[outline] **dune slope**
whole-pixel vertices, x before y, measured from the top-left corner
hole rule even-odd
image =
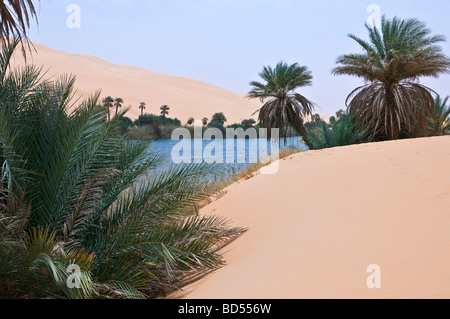
[[[237,225],[250,228],[246,234],[224,249],[223,254],[228,263],[225,267],[174,294],[171,298],[238,298],[450,298],[450,169],[450,137],[420,139],[370,144],[310,152],[292,156],[282,161],[279,172],[274,175],[259,175],[250,180],[230,186],[226,195],[203,209],[201,214],[227,216]],[[368,276],[367,267],[373,263],[381,267],[381,289],[369,289],[366,284]]]
[[[27,62],[43,67],[49,77],[67,74],[77,75],[76,87],[80,96],[86,97],[96,91],[101,90],[102,98],[109,95],[113,97],[123,97],[125,106],[131,105],[132,109],[127,115],[134,120],[139,116],[141,111],[138,107],[141,102],[146,102],[147,106],[145,112],[159,114],[159,106],[166,104],[171,108],[170,116],[179,118],[183,124],[191,117],[200,120],[204,117],[210,118],[215,112],[223,112],[228,120],[228,125],[246,119],[251,118],[253,113],[259,108],[259,101],[249,101],[243,93],[232,92],[210,84],[189,78],[157,73],[141,68],[111,63],[94,56],[69,53],[51,48],[43,44],[34,43],[37,52],[33,52],[32,56],[28,58]],[[13,66],[24,65],[24,59],[19,49],[13,61]]]

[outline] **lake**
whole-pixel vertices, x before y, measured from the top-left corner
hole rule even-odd
[[[212,140],[192,139],[190,140],[181,142],[176,140],[159,140],[152,142],[155,151],[160,155],[165,156],[165,162],[167,166],[178,165],[184,165],[189,162],[194,163],[199,163],[203,162],[214,163],[214,176],[217,178],[228,177],[238,170],[258,161],[264,160],[270,152],[272,148],[271,143],[265,139],[234,139]],[[298,148],[307,151],[308,147],[301,142],[301,137],[290,137],[285,140],[281,138],[279,146],[280,150],[288,148]]]

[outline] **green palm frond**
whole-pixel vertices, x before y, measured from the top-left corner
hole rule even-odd
[[[356,144],[370,141],[369,132],[365,129],[357,128],[354,120],[349,114],[342,114],[339,119],[331,124],[328,124],[322,121],[319,126],[312,129],[308,129],[308,134],[307,139],[310,145],[312,145],[312,149],[322,149]]]
[[[8,41],[9,38],[16,38],[18,42],[23,44],[23,39],[27,40],[27,30],[30,26],[31,19],[37,19],[37,15],[35,7],[32,0],[2,0],[0,3],[0,37],[4,40]],[[22,45],[22,51],[25,57],[26,56],[25,47],[26,46]],[[32,45],[27,41],[28,50]]]
[[[428,127],[427,132],[428,136],[435,136],[450,135],[450,105],[448,105],[449,97],[442,99],[439,95],[435,99],[435,112],[434,116],[430,117],[428,120]]]
[[[347,101],[348,111],[355,118],[357,127],[368,127],[372,132],[372,138],[380,140],[387,139],[396,139],[403,135],[411,136],[424,134],[428,123],[427,119],[434,115],[434,102],[431,89],[419,84],[418,79],[422,77],[435,77],[450,71],[450,60],[442,51],[439,43],[445,41],[445,37],[431,34],[431,30],[422,22],[416,19],[403,20],[396,18],[390,20],[383,16],[380,28],[366,26],[369,36],[369,42],[354,35],[348,35],[364,49],[365,53],[361,54],[349,54],[339,57],[337,61],[338,66],[332,70],[335,75],[348,75],[360,77],[369,83],[358,88],[350,94]]]
[[[255,114],[259,112],[259,119],[261,127],[269,129],[268,136],[270,138],[270,130],[273,128],[282,128],[288,126],[292,126],[301,136],[305,136],[307,133],[303,125],[303,117],[311,115],[314,109],[314,104],[305,97],[294,91],[298,88],[311,85],[313,77],[311,73],[306,66],[300,66],[296,63],[291,65],[280,61],[275,68],[269,66],[265,66],[259,75],[265,82],[263,83],[254,81],[249,84],[253,87],[248,94],[248,98],[253,99],[260,99],[264,104]]]

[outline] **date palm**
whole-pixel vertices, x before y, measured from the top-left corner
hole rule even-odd
[[[160,114],[164,117],[166,117],[169,113],[170,108],[166,105],[164,105],[160,107],[161,112]]]
[[[111,96],[107,96],[102,100],[102,104],[105,109],[106,110],[107,110],[108,117],[108,121],[112,120],[111,119],[111,109],[114,105],[113,106],[114,100]]]
[[[145,108],[146,110],[146,104],[145,102],[141,102],[139,108],[141,111],[141,115],[145,114],[144,113]]]
[[[195,118],[194,117],[190,117],[187,122],[187,125],[191,125],[195,122]]]
[[[119,108],[121,108],[123,103],[124,102],[122,98],[119,97],[114,100],[114,105],[116,109],[115,114],[115,116],[117,116],[119,112]]]
[[[214,122],[218,123],[223,126],[227,121],[227,119],[223,113],[221,112],[213,114],[213,115],[210,122],[212,123]]]
[[[215,269],[224,263],[216,251],[226,240],[242,233],[241,229],[227,227],[224,218],[197,216],[198,203],[205,201],[219,188],[208,176],[214,172],[210,164],[191,164],[179,166],[166,166],[167,161],[147,143],[138,141],[131,143],[117,133],[125,112],[106,122],[106,109],[96,107],[99,94],[95,94],[77,107],[73,109],[74,77],[43,81],[40,68],[32,66],[11,70],[8,64],[19,42],[4,41],[0,55],[0,207],[0,298],[138,298],[153,297],[178,285],[185,276],[200,274],[207,269]],[[68,265],[78,265],[81,289],[68,289]]]
[[[348,35],[363,48],[364,52],[359,54],[349,54],[339,57],[337,61],[338,66],[332,71],[336,75],[348,75],[362,78],[367,83],[355,89],[347,98],[348,113],[355,118],[357,127],[367,127],[371,132],[373,138],[379,140],[390,140],[397,139],[402,135],[423,135],[427,127],[429,117],[434,115],[435,108],[432,90],[417,81],[422,77],[438,77],[441,73],[449,71],[450,62],[437,44],[445,40],[444,36],[438,35],[431,35],[431,30],[422,22],[416,19],[403,20],[396,18],[390,20],[383,16],[380,29],[366,25],[370,40],[366,41],[354,35]]]
[[[428,125],[428,131],[427,129],[428,136],[439,136],[446,135],[450,134],[450,105],[447,104],[449,100],[448,95],[444,100],[438,95],[435,100],[435,113],[433,117],[429,118]]]
[[[311,115],[314,109],[314,103],[295,91],[299,88],[312,85],[312,75],[306,66],[301,66],[297,63],[290,65],[280,61],[275,68],[269,66],[265,66],[259,75],[265,82],[260,82],[254,81],[249,84],[253,87],[248,94],[248,99],[258,99],[265,104],[253,114],[259,113],[259,121],[261,126],[268,129],[268,137],[271,137],[270,131],[274,128],[280,128],[291,126],[302,136],[307,135],[304,125],[304,117]]]

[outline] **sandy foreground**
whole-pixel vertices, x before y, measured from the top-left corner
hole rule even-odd
[[[284,298],[288,299],[307,298],[450,298],[450,136],[360,145],[298,154],[282,160],[279,172],[273,175],[259,175],[247,181],[230,186],[226,195],[204,208],[200,214],[230,217],[233,225],[250,228],[248,232],[225,248],[222,253],[227,262],[226,266],[171,296],[172,298],[211,299]],[[369,275],[366,268],[372,264],[380,265],[381,273],[381,289],[369,289],[366,283]]]
[[[27,59],[27,63],[42,67],[48,77],[54,78],[64,74],[71,74],[77,77],[76,87],[78,95],[85,98],[101,89],[101,99],[107,96],[124,98],[124,107],[131,105],[131,109],[127,116],[134,120],[141,114],[139,107],[140,102],[146,102],[147,106],[145,112],[159,114],[161,105],[167,105],[171,108],[169,116],[179,118],[184,125],[191,116],[200,121],[204,117],[210,118],[215,112],[223,112],[228,120],[227,124],[240,123],[243,119],[256,118],[252,114],[260,108],[261,103],[257,100],[248,100],[243,93],[232,92],[210,84],[190,78],[158,73],[142,68],[115,64],[90,55],[74,54],[52,48],[40,43],[33,43],[37,52],[33,52]],[[20,66],[25,64],[21,51],[17,50],[13,62],[13,66]]]

